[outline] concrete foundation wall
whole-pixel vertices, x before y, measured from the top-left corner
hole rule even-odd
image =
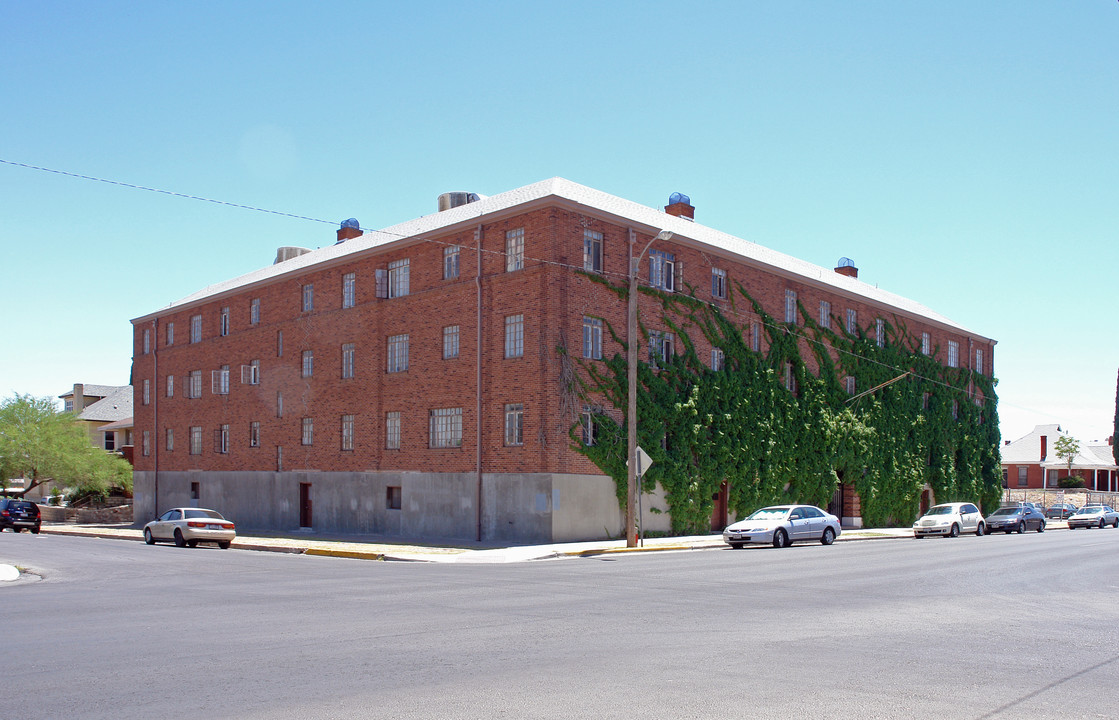
[[[310,483],[312,530],[327,533],[373,534],[411,539],[450,540],[476,540],[478,536],[478,477],[471,473],[372,472],[213,472],[183,471],[159,473],[158,501],[153,472],[134,472],[135,521],[143,524],[171,506],[200,506],[218,510],[244,531],[292,531],[300,529],[300,483]],[[531,543],[564,542],[622,536],[624,523],[612,480],[604,476],[537,473],[483,474],[482,485],[482,540],[488,542]],[[642,505],[645,532],[668,530],[669,515],[651,512],[652,508],[666,509],[662,494],[644,495]],[[388,487],[401,487],[401,509],[387,508]],[[198,499],[192,498],[192,483],[198,483]]]

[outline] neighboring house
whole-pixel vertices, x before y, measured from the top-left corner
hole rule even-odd
[[[93,445],[109,451],[120,451],[125,446],[132,444],[133,386],[115,386],[84,384],[77,383],[71,392],[59,396],[63,401],[65,411],[74,413],[77,421],[85,427]]]
[[[940,365],[992,377],[994,343],[915,302],[859,280],[853,262],[821,267],[696,223],[690,199],[674,196],[663,212],[558,178],[488,197],[459,192],[440,196],[439,211],[380,231],[363,232],[356,220],[344,221],[333,244],[314,250],[282,246],[271,266],[213,285],[134,320],[135,516],[153,517],[166,507],[195,504],[217,508],[244,528],[376,533],[397,536],[547,543],[622,534],[623,518],[614,481],[572,445],[571,428],[585,418],[582,442],[594,442],[594,413],[623,414],[619,407],[575,406],[565,389],[560,346],[587,363],[620,353],[627,325],[626,300],[612,287],[627,281],[630,254],[641,254],[640,284],[664,293],[687,293],[734,316],[755,351],[764,352],[761,314],[730,293],[740,284],[776,322],[800,323],[799,307],[840,331],[885,340],[884,325],[903,326]],[[686,350],[671,328],[657,322],[640,348],[649,362]],[[861,524],[857,494],[846,484],[831,505],[848,526]],[[643,324],[659,317],[659,297],[642,292],[637,297]],[[693,349],[716,365],[722,353],[697,333]],[[646,502],[643,528],[667,530],[668,515],[651,513]],[[981,393],[971,391],[965,400],[983,404]]]
[[[1068,461],[1056,455],[1055,444],[1059,437],[1069,435],[1056,424],[1037,425],[1029,434],[1013,441],[1007,441],[1001,449],[1001,463],[1003,470],[1004,485],[1010,489],[1023,488],[1057,488],[1059,478],[1069,474]],[[1119,469],[1116,465],[1112,453],[1113,437],[1105,441],[1080,442],[1080,451],[1072,461],[1071,474],[1082,479],[1087,489],[1095,491],[1119,492]]]

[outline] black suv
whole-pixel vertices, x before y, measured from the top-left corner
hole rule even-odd
[[[0,532],[4,529],[10,529],[14,532],[19,532],[27,528],[33,533],[39,533],[41,524],[40,512],[38,506],[34,503],[29,501],[9,498],[0,498]]]

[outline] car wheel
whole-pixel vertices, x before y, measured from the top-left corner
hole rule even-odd
[[[949,534],[945,537],[955,538],[959,536],[960,532],[959,525],[954,523],[951,527]]]
[[[1037,532],[1041,533],[1045,531],[1045,522],[1040,522],[1037,529]]]
[[[923,539],[924,536],[922,535],[914,533],[914,539]]]
[[[221,549],[229,549],[231,542],[229,541],[219,541],[217,546]],[[737,546],[741,548],[741,545]]]
[[[833,529],[829,527],[825,528],[825,529],[821,538],[821,543],[824,545],[831,545],[835,540],[835,533]]]
[[[1023,520],[1017,527],[1017,532],[1020,534],[1024,533],[1026,529],[1026,522]]]
[[[787,534],[785,530],[779,528],[774,532],[772,544],[776,548],[786,547],[789,543]]]
[[[976,530],[976,536],[979,537],[983,536],[985,533],[985,526],[983,523],[979,523]]]
[[[1099,522],[1099,528],[1102,529],[1104,528],[1105,524],[1103,519],[1101,518]]]
[[[185,539],[182,534],[180,529],[176,529],[174,532],[174,538],[175,544],[179,547],[186,547],[186,543]]]
[[[40,525],[36,525],[35,527],[30,529],[30,531],[34,534],[39,534],[40,532],[41,527]]]
[[[1119,518],[1116,518],[1113,522],[1112,527],[1114,528],[1119,529]]]
[[[155,540],[149,528],[145,528],[143,533],[146,544],[151,545],[155,544]]]
[[[195,548],[198,544],[198,540],[190,540],[188,541],[187,542],[187,546],[191,548]]]

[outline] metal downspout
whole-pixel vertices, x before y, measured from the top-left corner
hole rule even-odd
[[[476,519],[476,525],[477,541],[483,541],[483,507],[482,432],[483,428],[482,413],[482,360],[483,356],[482,303],[482,256],[481,245],[483,234],[483,227],[480,223],[474,232],[475,237],[477,257],[476,288],[476,430],[476,482],[477,486]]]
[[[152,440],[153,444],[154,460],[153,499],[153,517],[158,516],[159,450],[158,423],[158,398],[159,394],[158,371],[158,318],[152,320],[153,376],[152,383],[153,421]],[[133,451],[133,464],[135,461],[135,451]]]

